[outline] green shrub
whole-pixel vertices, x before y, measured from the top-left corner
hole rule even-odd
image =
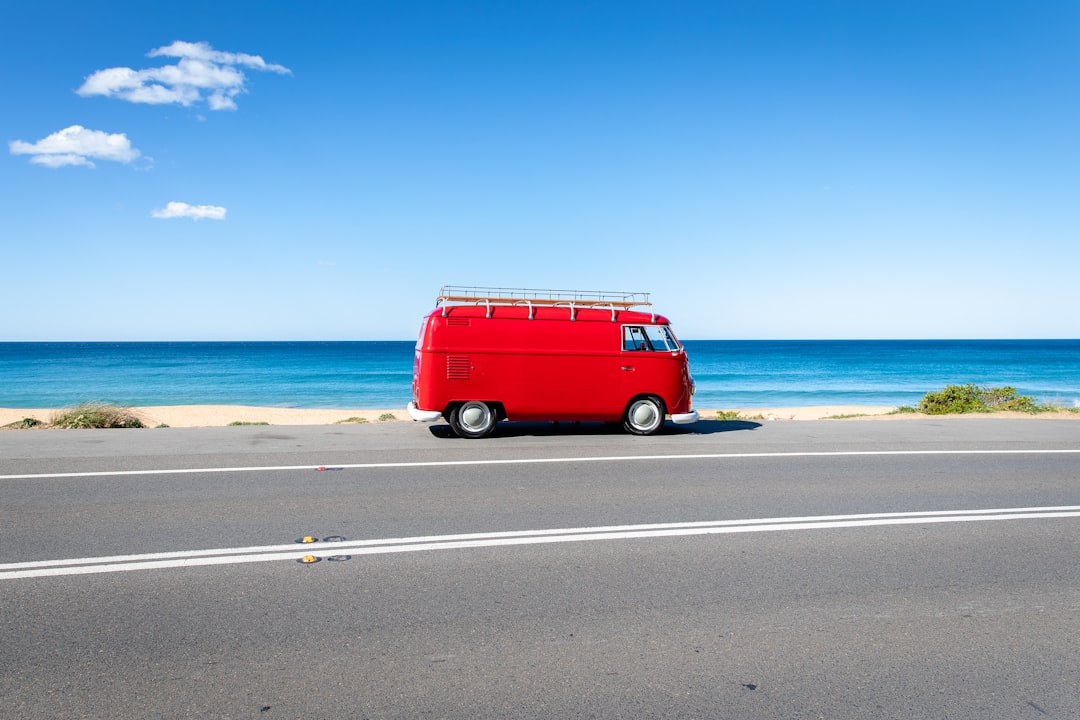
[[[229,426],[267,426],[271,424],[269,422],[261,421],[238,421],[229,422]]]
[[[353,416],[342,420],[338,420],[335,424],[365,424],[369,422],[366,418],[358,416]]]
[[[395,415],[392,413],[384,413],[379,416],[378,420],[381,422],[397,420],[396,419]]]
[[[918,410],[926,414],[935,415],[980,412],[989,412],[1009,410],[1033,413],[1049,408],[1040,407],[1032,397],[1018,395],[1016,389],[1009,386],[985,388],[972,383],[964,385],[950,385],[939,391],[927,393],[919,403]]]
[[[977,386],[973,384],[966,385],[950,385],[939,391],[929,391],[919,403],[919,410],[925,414],[937,415],[974,412],[980,406]]]
[[[66,429],[118,428],[141,428],[145,426],[141,419],[127,407],[98,401],[94,401],[80,404],[53,414],[50,423],[54,427]]]
[[[993,410],[1007,410],[1031,413],[1052,409],[1048,406],[1041,406],[1036,403],[1035,398],[1028,396],[1021,396],[1017,394],[1017,390],[1012,387],[1006,386],[995,388],[987,388],[982,391],[984,403]]]
[[[44,423],[41,421],[35,418],[28,417],[8,424],[4,426],[5,428],[16,429],[27,429],[40,426]]]
[[[716,410],[716,421],[736,421],[744,419],[740,412],[736,410],[729,411],[721,410]]]

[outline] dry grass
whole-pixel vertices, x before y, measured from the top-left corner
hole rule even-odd
[[[53,413],[50,419],[50,425],[57,428],[68,429],[123,428],[142,428],[146,427],[143,421],[131,408],[98,401],[92,401],[83,403]]]

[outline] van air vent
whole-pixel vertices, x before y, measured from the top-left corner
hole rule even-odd
[[[447,380],[468,380],[470,375],[471,363],[469,356],[453,355],[447,355]]]
[[[466,317],[455,317],[451,316],[447,318],[447,326],[470,326],[470,318]]]

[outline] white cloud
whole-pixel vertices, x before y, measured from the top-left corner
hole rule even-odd
[[[156,49],[147,54],[151,57],[164,56],[197,59],[224,65],[241,65],[255,69],[275,72],[281,74],[292,74],[289,69],[280,65],[266,63],[262,57],[241,53],[232,53],[213,50],[207,42],[193,43],[181,41],[176,41],[170,45]]]
[[[268,63],[260,56],[214,50],[208,43],[176,41],[170,45],[151,50],[147,56],[179,58],[175,64],[140,70],[123,67],[104,69],[91,74],[76,92],[84,97],[98,95],[146,104],[178,104],[188,107],[203,100],[211,110],[236,110],[235,98],[246,91],[246,77],[241,68],[285,74],[292,74],[289,69],[281,65]]]
[[[190,205],[186,203],[173,201],[168,203],[164,208],[152,210],[151,217],[160,219],[183,218],[187,217],[196,220],[205,219],[224,220],[227,211],[224,207],[208,205]]]
[[[132,147],[126,135],[122,133],[110,134],[100,131],[90,130],[78,125],[73,125],[50,135],[34,144],[19,140],[9,142],[10,153],[17,155],[31,155],[30,162],[48,167],[76,166],[95,167],[93,160],[107,160],[128,164],[141,156],[140,151]]]

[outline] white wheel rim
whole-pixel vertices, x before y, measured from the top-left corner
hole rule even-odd
[[[490,425],[492,416],[490,410],[479,404],[468,404],[461,409],[459,416],[459,420],[462,426],[470,431],[476,432],[485,430],[488,425]]]
[[[631,419],[635,426],[642,429],[649,429],[654,426],[658,415],[656,408],[650,403],[646,402],[642,402],[635,405],[631,413]]]

